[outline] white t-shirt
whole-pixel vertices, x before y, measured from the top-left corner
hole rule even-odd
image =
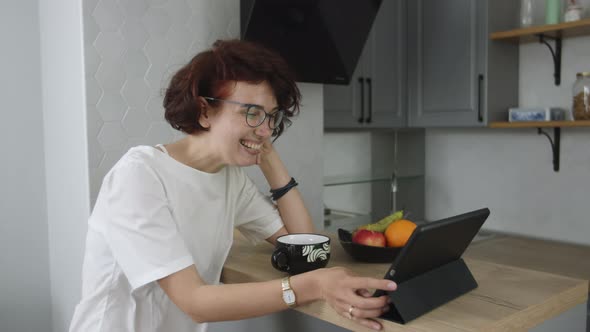
[[[226,167],[214,174],[198,171],[175,160],[165,153],[153,147],[141,146],[129,150],[105,177],[92,214],[89,219],[84,262],[82,298],[76,308],[70,328],[71,332],[161,331],[165,332],[206,331],[206,324],[197,324],[170,301],[156,281],[194,264],[202,279],[209,284],[218,284],[222,268],[232,243],[234,226],[253,242],[261,241],[277,232],[283,225],[277,210],[267,197],[262,195],[240,167]]]

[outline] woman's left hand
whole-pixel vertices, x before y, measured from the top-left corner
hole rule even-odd
[[[256,160],[256,164],[259,165],[264,161],[266,157],[275,152],[275,151],[270,138],[267,138],[263,143],[263,145],[261,149],[261,151],[257,156]]]

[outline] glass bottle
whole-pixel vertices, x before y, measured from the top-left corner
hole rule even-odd
[[[521,0],[520,19],[520,23],[521,27],[528,27],[532,25],[533,19],[533,0]]]
[[[546,12],[545,21],[546,24],[557,24],[560,22],[561,10],[561,0],[546,0],[546,4],[545,8]]]
[[[580,72],[582,73],[577,73],[576,78],[577,78],[573,86],[573,106],[572,111],[574,120],[590,120],[590,72]]]

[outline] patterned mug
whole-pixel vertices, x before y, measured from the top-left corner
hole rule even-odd
[[[330,259],[330,238],[326,236],[317,234],[312,234],[296,233],[281,236],[277,238],[275,249],[272,255],[271,260],[272,266],[279,271],[286,272],[292,275],[301,273],[325,267]]]

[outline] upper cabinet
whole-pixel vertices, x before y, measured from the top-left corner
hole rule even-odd
[[[324,120],[325,128],[389,128],[406,126],[406,61],[405,31],[406,21],[406,0],[383,0],[369,37],[367,41],[353,77],[349,85],[324,85]]]
[[[354,77],[349,86],[324,85],[324,100],[325,128],[371,128],[487,126],[488,122],[506,119],[507,108],[518,105],[518,44],[493,41],[488,38],[490,32],[512,29],[518,24],[519,0],[384,0]]]
[[[416,127],[485,126],[491,121],[506,118],[508,108],[518,105],[518,45],[489,41],[489,32],[513,28],[518,23],[519,1],[509,0],[413,0],[408,2],[408,104],[409,126]]]

